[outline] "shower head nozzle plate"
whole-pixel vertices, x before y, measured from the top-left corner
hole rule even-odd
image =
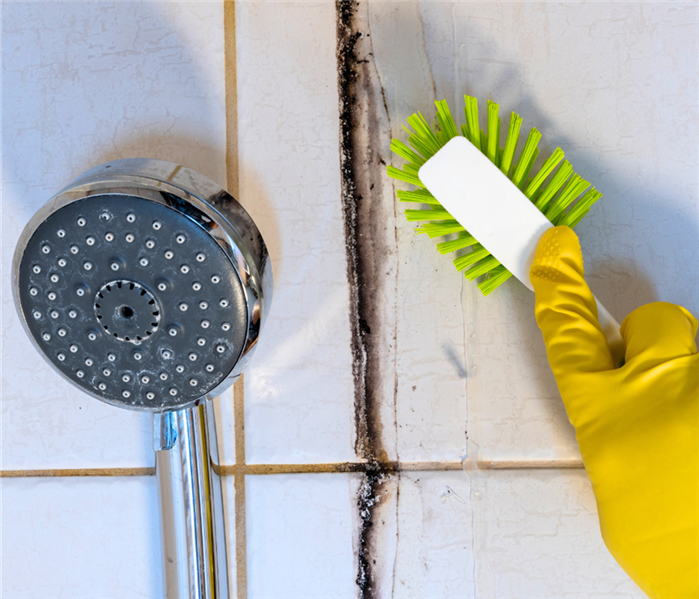
[[[220,392],[238,376],[254,345],[269,301],[268,285],[271,274],[264,245],[258,232],[239,204],[222,189],[206,199],[198,186],[209,192],[213,183],[190,170],[168,163],[131,160],[112,162],[92,170],[63,192],[29,223],[15,255],[15,295],[22,320],[36,346],[55,369],[79,388],[109,403],[132,409],[165,411],[187,407],[206,395]],[[188,190],[165,184],[155,167],[185,171]]]

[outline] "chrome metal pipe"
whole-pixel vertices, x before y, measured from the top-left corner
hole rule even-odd
[[[266,246],[258,228],[238,201],[213,181],[184,166],[158,160],[135,158],[112,161],[88,170],[53,197],[30,219],[18,242],[13,261],[13,294],[19,317],[36,349],[60,376],[93,397],[117,407],[154,413],[156,466],[161,508],[167,599],[228,599],[226,541],[212,398],[220,394],[238,379],[252,356],[271,304],[272,270]]]
[[[154,447],[156,451],[156,472],[160,507],[165,587],[165,599],[228,599],[227,543],[222,489],[219,468],[213,401],[206,401],[194,407],[154,416]]]

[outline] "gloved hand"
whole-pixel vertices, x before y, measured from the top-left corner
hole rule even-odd
[[[575,428],[579,449],[596,498],[602,537],[617,562],[652,599],[686,599],[699,597],[699,361],[695,339],[698,321],[683,307],[661,302],[645,305],[628,314],[620,329],[626,346],[625,365],[616,369],[598,321],[596,302],[584,279],[583,258],[576,234],[567,227],[554,227],[542,237],[529,274],[536,293],[536,318],[545,340],[548,358],[569,418]]]

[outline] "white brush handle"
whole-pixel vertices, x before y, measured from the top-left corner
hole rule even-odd
[[[544,232],[553,226],[550,222],[518,188],[478,149],[464,137],[454,137],[419,169],[419,177],[422,183],[449,213],[502,264],[529,289],[533,289],[529,276],[529,270],[534,259],[538,243]],[[599,321],[617,363],[623,356],[624,347],[617,322],[596,297]]]

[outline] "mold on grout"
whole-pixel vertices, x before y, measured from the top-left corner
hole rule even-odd
[[[360,80],[361,62],[356,51],[362,33],[356,30],[355,15],[357,3],[350,0],[339,0],[337,4],[338,24],[338,78],[340,109],[340,148],[342,204],[350,298],[350,320],[354,386],[355,450],[358,457],[369,460],[379,459],[382,452],[380,429],[373,383],[379,374],[375,371],[376,357],[373,351],[372,325],[374,336],[380,324],[375,318],[377,302],[382,300],[374,293],[376,281],[372,278],[375,256],[366,207],[372,200],[371,195],[366,195],[365,180],[371,174],[364,172],[367,165],[361,163],[362,154],[370,152],[370,148],[360,150],[357,146],[358,130],[362,118],[359,114],[365,109],[358,100],[358,88],[365,82]]]
[[[376,565],[375,552],[377,539],[372,533],[377,509],[380,500],[383,483],[387,481],[389,477],[386,473],[379,470],[372,472],[367,472],[364,477],[360,486],[357,499],[357,506],[361,523],[358,537],[357,552],[358,565],[356,582],[359,588],[361,599],[369,599],[380,596],[378,592],[373,566]]]
[[[365,3],[348,0],[337,0],[337,52],[340,136],[341,191],[350,302],[349,315],[354,389],[355,453],[365,463],[357,503],[360,521],[357,546],[357,582],[362,599],[377,596],[376,557],[372,555],[377,541],[372,527],[382,486],[392,469],[383,435],[395,435],[395,408],[385,402],[395,398],[395,320],[388,313],[394,314],[396,288],[394,207],[391,187],[387,189],[385,173],[387,145],[390,135],[386,104],[373,60]],[[383,422],[386,417],[394,422]]]

